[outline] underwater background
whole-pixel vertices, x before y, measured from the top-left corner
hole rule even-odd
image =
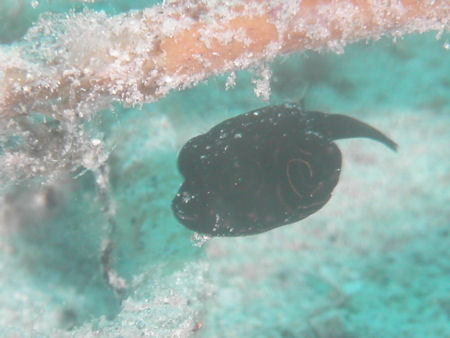
[[[95,116],[87,127],[93,135],[103,140],[109,152],[108,163],[110,182],[107,193],[115,208],[113,244],[108,262],[102,261],[109,220],[91,172],[67,172],[45,183],[32,180],[12,182],[3,178],[0,200],[0,336],[11,337],[134,337],[138,336],[179,337],[450,337],[450,36],[447,32],[436,38],[436,32],[352,44],[346,47],[343,54],[303,52],[280,57],[266,65],[271,70],[269,101],[254,96],[255,83],[260,75],[257,70],[237,71],[234,87],[228,88],[229,76],[214,76],[190,89],[175,91],[156,102],[132,108],[117,104]],[[341,177],[330,201],[318,212],[298,223],[281,227],[256,236],[204,240],[177,222],[171,211],[171,202],[182,181],[176,165],[178,152],[185,142],[227,118],[261,107],[300,100],[306,109],[353,116],[381,130],[398,143],[400,149],[395,153],[370,140],[358,139],[336,141],[344,156]],[[156,2],[144,1],[99,1],[95,3],[68,1],[18,1],[0,0],[0,41],[4,47],[20,43],[28,28],[44,13],[81,12],[88,8],[111,15],[147,7]],[[123,293],[115,291],[105,282],[100,263],[111,266],[127,287]]]

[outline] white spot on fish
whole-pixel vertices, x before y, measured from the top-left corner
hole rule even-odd
[[[237,133],[234,135],[234,139],[237,139],[242,138],[242,134],[241,133]]]

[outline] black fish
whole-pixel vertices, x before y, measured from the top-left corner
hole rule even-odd
[[[312,214],[325,205],[338,181],[341,168],[341,152],[333,141],[338,139],[360,137],[370,138],[383,143],[391,149],[396,150],[397,144],[374,128],[362,122],[348,116],[311,111],[305,111],[295,104],[285,104],[276,106],[269,106],[243,114],[220,123],[206,133],[193,138],[184,145],[178,157],[178,167],[185,180],[172,203],[173,212],[179,221],[187,227],[197,232],[217,236],[237,236],[261,233],[280,226],[298,221]]]

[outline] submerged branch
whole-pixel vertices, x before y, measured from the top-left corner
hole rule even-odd
[[[29,32],[23,45],[18,45],[0,51],[0,117],[10,117],[34,111],[60,119],[68,119],[91,114],[115,101],[131,105],[154,101],[176,88],[189,86],[212,75],[245,68],[262,60],[271,59],[281,54],[299,50],[332,50],[340,53],[346,44],[363,39],[375,39],[388,34],[399,36],[407,33],[434,30],[442,32],[450,27],[450,3],[446,0],[409,0],[395,1],[373,0],[291,0],[269,1],[252,0],[242,1],[196,1],[178,0],[143,10],[113,17],[100,13],[86,12],[62,18],[54,17],[43,18]]]

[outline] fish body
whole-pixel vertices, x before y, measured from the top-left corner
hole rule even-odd
[[[194,137],[185,144],[179,154],[178,167],[185,180],[172,202],[172,209],[177,219],[187,227],[197,232],[214,236],[241,236],[261,233],[283,225],[296,222],[314,213],[324,206],[331,197],[332,192],[338,181],[341,169],[341,152],[333,141],[337,139],[355,137],[367,137],[381,142],[395,150],[397,145],[383,134],[369,125],[347,116],[304,110],[294,103],[261,108],[223,121],[204,134]]]

